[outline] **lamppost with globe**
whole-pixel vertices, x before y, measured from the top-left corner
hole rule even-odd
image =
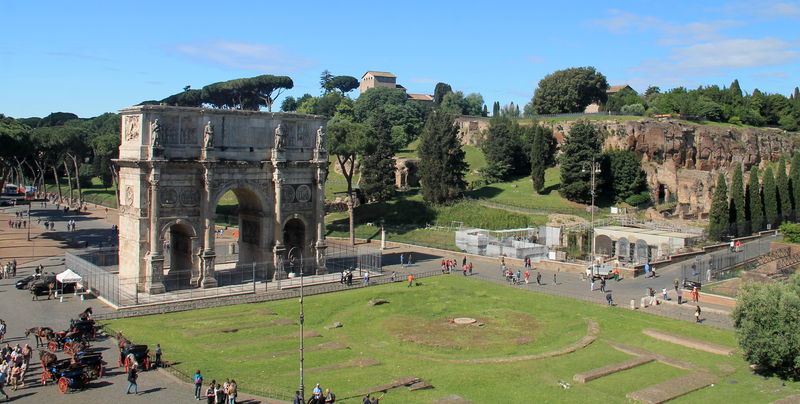
[[[591,212],[591,248],[592,270],[592,276],[596,271],[595,242],[595,237],[594,230],[595,222],[594,218],[595,210],[596,184],[596,175],[600,173],[600,163],[595,161],[593,156],[591,164],[584,161],[582,171],[584,173],[588,171],[590,174],[590,186],[591,204],[590,208]]]
[[[291,272],[297,273],[295,271],[296,258],[299,258],[300,295],[299,301],[300,305],[300,309],[299,320],[301,329],[300,332],[300,384],[299,388],[300,398],[304,401],[304,320],[304,278],[303,257],[301,249],[294,245],[287,253],[287,257]],[[297,252],[301,252],[298,255]]]

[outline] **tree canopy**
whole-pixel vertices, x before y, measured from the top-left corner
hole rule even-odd
[[[569,200],[582,203],[588,203],[591,199],[591,186],[590,182],[591,176],[591,163],[600,161],[600,153],[601,141],[600,134],[597,128],[587,120],[579,120],[572,126],[568,135],[561,147],[560,164],[561,178],[562,184],[560,190],[561,195]],[[596,180],[595,188],[600,189],[601,183],[602,176]]]
[[[581,112],[592,102],[604,103],[607,98],[606,92],[608,84],[605,76],[596,71],[594,67],[577,67],[557,71],[546,76],[538,82],[538,86],[530,103],[526,107],[526,111],[530,114],[552,114],[576,112]]]
[[[442,111],[433,111],[428,117],[422,133],[419,148],[419,173],[424,201],[433,204],[444,204],[460,198],[466,187],[464,176],[468,168],[460,140],[458,136],[458,128],[452,116]]]

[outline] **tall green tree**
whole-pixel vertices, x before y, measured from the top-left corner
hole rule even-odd
[[[761,231],[765,225],[765,220],[762,197],[761,186],[759,179],[759,171],[757,166],[753,166],[751,170],[746,191],[747,191],[749,204],[748,205],[748,218],[750,225],[750,230],[753,232]]]
[[[500,103],[497,101],[493,103],[493,106],[492,117],[498,117],[500,114],[501,106],[500,108]]]
[[[500,117],[491,119],[489,129],[485,140],[481,146],[487,161],[487,165],[482,171],[483,177],[489,182],[503,181],[508,179],[515,174],[520,174],[527,160],[524,155],[521,138],[520,128],[517,123],[508,118]]]
[[[591,198],[590,169],[589,165],[593,162],[599,162],[601,139],[598,129],[587,120],[578,120],[571,128],[569,134],[562,145],[560,157],[561,185],[560,192],[562,196],[571,201],[583,203],[590,202]],[[595,188],[600,189],[599,180]]]
[[[628,150],[613,150],[605,153],[603,157],[607,162],[608,169],[603,174],[606,184],[606,188],[612,192],[613,199],[618,202],[622,202],[631,197],[647,190],[647,180],[646,173],[643,171],[641,162],[635,152]]]
[[[736,236],[743,236],[747,235],[747,220],[745,210],[745,200],[743,178],[741,164],[737,163],[734,166],[731,182],[731,194],[729,210],[730,216],[729,222],[733,225],[732,227],[736,232]]]
[[[436,84],[434,91],[434,104],[438,106],[442,103],[445,95],[452,92],[452,89],[450,85],[442,82]]]
[[[719,241],[724,239],[728,234],[729,227],[728,194],[727,186],[724,174],[720,173],[718,177],[717,184],[712,199],[711,209],[709,215],[709,220],[708,235],[709,239]]]
[[[343,75],[344,76],[336,76],[331,79],[326,83],[325,83],[323,88],[328,92],[335,90],[337,90],[343,95],[359,87],[359,81],[355,77]]]
[[[365,124],[360,124],[335,116],[328,124],[326,128],[328,140],[328,151],[336,157],[336,162],[339,166],[344,177],[347,185],[349,224],[349,236],[351,245],[355,245],[354,230],[354,205],[353,180],[355,172],[357,156],[364,154],[364,146],[366,142],[368,128]]]
[[[800,378],[800,335],[797,331],[800,327],[800,318],[797,314],[800,310],[800,274],[794,274],[786,283],[745,282],[737,296],[737,304],[732,314],[737,338],[745,359],[750,363],[756,365],[767,373],[776,374],[784,378],[795,379]]]
[[[792,205],[794,212],[794,216],[792,220],[796,221],[800,220],[800,152],[795,152],[792,159],[790,175],[790,185],[792,196]]]
[[[544,188],[546,169],[554,164],[554,159],[556,143],[550,128],[536,124],[529,129],[532,133],[532,139],[530,149],[531,177],[534,191],[541,193]]]
[[[763,175],[762,182],[762,189],[766,224],[771,225],[773,229],[776,227],[780,219],[780,214],[778,204],[778,197],[776,188],[775,177],[771,168],[768,166]]]
[[[780,221],[785,221],[790,219],[790,216],[793,216],[791,201],[791,195],[789,186],[789,182],[786,171],[786,165],[785,158],[782,157],[777,168],[776,177],[776,188],[779,206],[778,207]]]
[[[425,202],[435,204],[444,204],[460,198],[466,188],[465,174],[468,168],[461,142],[458,135],[459,130],[452,116],[440,111],[434,111],[429,115],[422,133],[418,150],[420,158],[419,171],[423,198]]]
[[[592,102],[604,103],[607,99],[608,84],[605,76],[596,71],[594,67],[576,67],[557,71],[546,76],[540,80],[530,104],[526,109],[531,111],[535,114],[553,114],[560,113],[581,112]]]
[[[360,165],[361,173],[360,187],[367,199],[372,202],[382,202],[390,199],[395,193],[395,173],[396,167],[394,157],[395,151],[392,144],[391,125],[385,114],[377,114],[374,120],[370,122],[371,127],[368,133]]]

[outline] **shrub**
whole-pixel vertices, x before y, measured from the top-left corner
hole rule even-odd
[[[634,115],[641,116],[645,114],[645,110],[644,105],[636,103],[638,104],[634,104],[626,105],[621,108],[621,112],[625,115]]]
[[[781,231],[784,235],[784,240],[791,243],[796,243],[800,244],[800,224],[796,223],[785,223],[780,226]]]
[[[638,194],[633,195],[625,199],[625,203],[626,203],[632,206],[638,206],[650,202],[650,193],[645,191]]]

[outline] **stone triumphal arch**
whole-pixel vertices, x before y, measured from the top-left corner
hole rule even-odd
[[[268,277],[282,270],[288,253],[300,258],[305,271],[325,272],[324,192],[328,161],[325,145],[325,118],[320,116],[233,110],[157,106],[135,106],[121,110],[122,139],[117,162],[119,168],[119,278],[136,279],[138,291],[146,293],[161,293],[165,291],[165,262],[169,262],[169,271],[184,271],[192,273],[186,287],[217,287],[215,272],[215,209],[221,197],[231,190],[239,200],[239,231],[238,244],[239,264],[270,262]]]

